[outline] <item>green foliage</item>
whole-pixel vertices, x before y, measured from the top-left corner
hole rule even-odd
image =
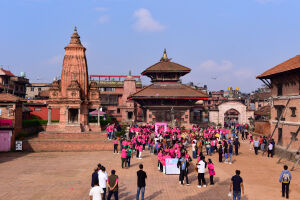
[[[100,117],[100,122],[101,126],[105,126],[111,123],[112,122],[111,117],[107,115],[107,117],[106,115],[104,120],[104,117]]]
[[[48,123],[48,120],[34,119],[30,119],[32,120],[23,120],[22,122],[22,126],[23,128],[34,127],[38,126],[45,125]],[[53,120],[50,122],[55,123],[59,122],[59,120]]]
[[[181,126],[180,128],[181,132],[182,132],[186,131],[186,127],[185,126]]]
[[[218,123],[217,127],[220,128],[222,127],[222,124],[220,123]]]
[[[115,135],[117,137],[121,137],[125,135],[127,127],[126,125],[122,125],[121,127],[121,131],[116,132]]]

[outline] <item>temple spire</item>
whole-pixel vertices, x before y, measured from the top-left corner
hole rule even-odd
[[[75,25],[74,30],[74,31],[71,37],[71,39],[69,45],[66,47],[83,47],[80,40],[80,37],[77,31],[77,27]]]
[[[166,48],[164,48],[163,56],[160,61],[166,61],[164,62],[170,61],[170,60],[167,56]]]

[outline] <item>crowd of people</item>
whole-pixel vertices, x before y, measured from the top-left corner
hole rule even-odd
[[[214,186],[215,167],[211,155],[217,153],[219,162],[229,164],[233,164],[233,157],[239,155],[240,139],[244,140],[249,140],[250,150],[254,149],[256,155],[259,150],[268,152],[268,156],[273,157],[275,144],[273,139],[262,137],[258,138],[249,133],[246,125],[233,124],[226,128],[209,127],[205,129],[195,126],[188,130],[182,128],[163,126],[157,127],[149,124],[141,126],[135,125],[129,127],[127,135],[118,139],[115,135],[116,127],[113,123],[106,128],[107,134],[109,140],[114,139],[114,154],[121,154],[121,168],[129,168],[131,160],[135,154],[137,159],[143,159],[143,152],[148,149],[151,155],[157,156],[157,168],[161,173],[166,173],[166,163],[167,159],[174,158],[178,159],[177,165],[179,172],[179,184],[190,186],[188,175],[193,167],[198,174],[198,188],[207,187],[207,182],[205,176],[207,171],[209,175],[209,184]],[[102,199],[106,199],[106,188],[108,188],[108,200],[114,194],[117,200],[118,178],[115,174],[115,170],[111,170],[111,175],[109,178],[105,170],[105,167],[99,164],[92,177],[92,187],[95,185],[99,187],[102,194]],[[241,193],[244,189],[243,182],[238,169],[236,175],[232,177],[231,182],[230,191],[233,191],[233,199],[240,199]],[[137,198],[138,200],[141,192],[141,199],[144,199],[145,187],[145,179],[147,176],[141,171],[137,173],[139,183],[138,184]],[[286,180],[283,187],[288,198],[288,188]],[[206,161],[206,157],[209,157],[208,161]],[[141,165],[140,170],[144,170]]]

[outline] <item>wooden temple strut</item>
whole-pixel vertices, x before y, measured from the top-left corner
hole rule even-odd
[[[265,147],[264,151],[262,155],[264,155],[266,151],[268,148],[269,142],[273,137],[275,132],[278,127],[280,121],[283,115],[283,114],[285,111],[290,101],[290,98],[289,98],[283,111],[282,111],[280,116],[276,124],[269,140],[267,140],[266,149]]]
[[[300,130],[300,126],[299,126],[295,134],[293,134],[288,145],[287,146],[285,150],[285,152],[288,150],[293,141],[295,141]],[[280,163],[281,159],[282,159],[284,154],[282,154],[277,162],[278,163]]]
[[[300,161],[300,155],[297,161],[296,161],[291,169],[291,171],[293,171],[299,163]],[[300,151],[300,147],[299,145],[298,151],[296,153],[297,155]]]

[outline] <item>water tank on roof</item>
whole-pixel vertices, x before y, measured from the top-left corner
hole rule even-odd
[[[20,72],[20,76],[23,77],[27,76],[26,75],[25,72]]]

